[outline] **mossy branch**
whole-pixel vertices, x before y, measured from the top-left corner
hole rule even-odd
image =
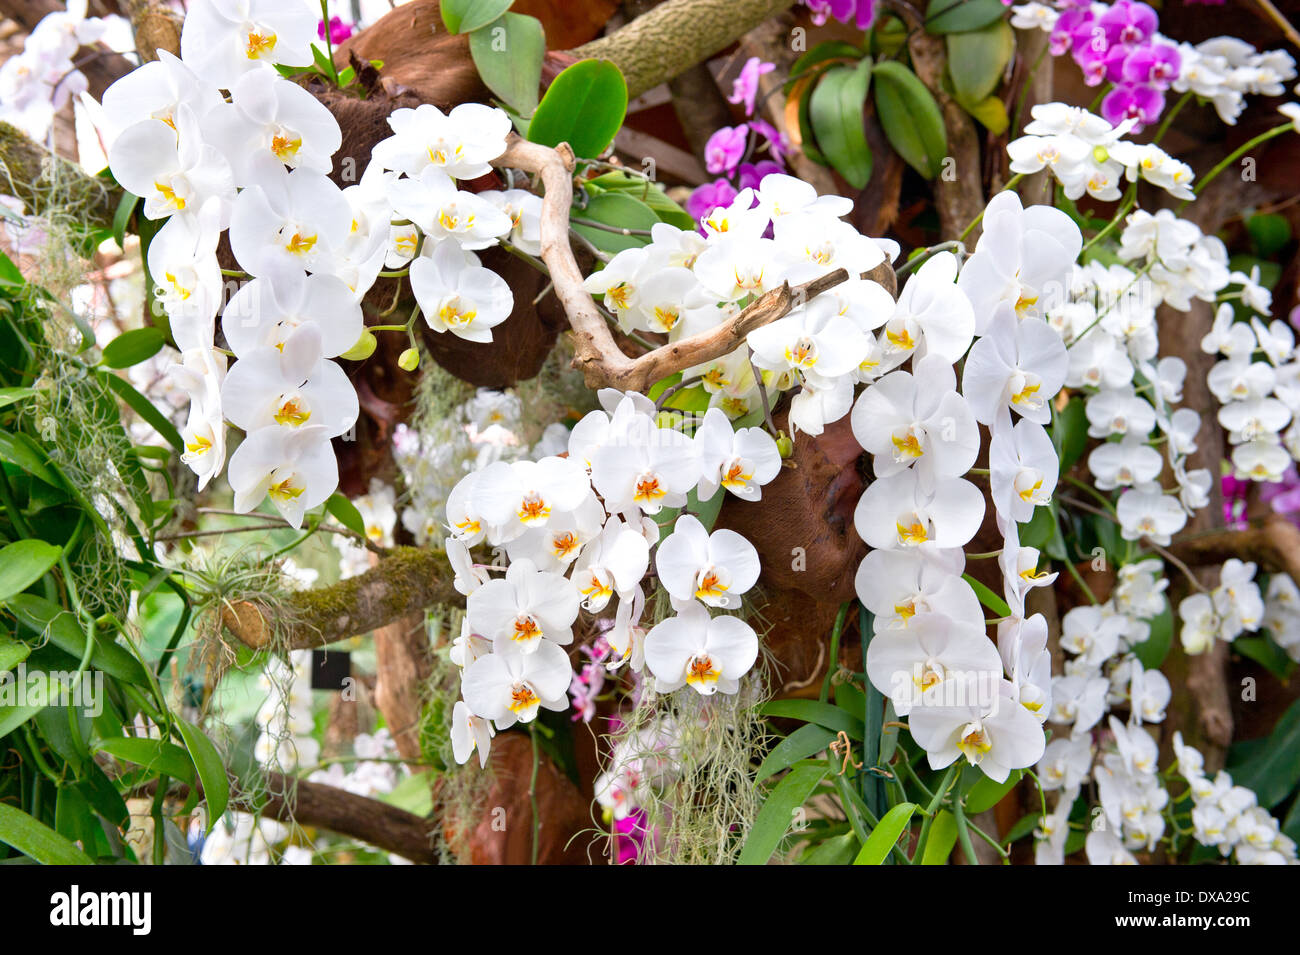
[[[576,58],[603,58],[613,61],[625,75],[630,97],[634,97],[707,60],[762,22],[792,6],[794,0],[668,0],[616,31],[569,51]]]
[[[75,212],[79,223],[90,229],[111,227],[122,192],[113,181],[87,175],[76,165],[47,150],[11,124],[0,122],[0,191],[5,191],[24,202],[28,214],[41,215],[52,209]]]
[[[453,585],[453,573],[444,553],[412,547],[396,547],[367,572],[326,587],[294,593],[284,606],[270,606],[256,601],[239,601],[222,606],[222,623],[239,641],[256,650],[273,645],[287,650],[315,648],[372,631],[414,611],[460,599]]]

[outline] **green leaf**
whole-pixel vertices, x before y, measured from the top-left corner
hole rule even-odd
[[[1150,634],[1147,640],[1133,646],[1132,651],[1145,669],[1152,670],[1159,669],[1166,658],[1172,643],[1173,621],[1171,609],[1167,604],[1162,612],[1150,621]]]
[[[926,11],[925,28],[927,32],[939,34],[978,30],[1001,18],[1006,8],[999,0],[930,0]]]
[[[1017,784],[1022,774],[1020,770],[1013,770],[1004,782],[999,783],[981,773],[966,795],[964,805],[968,815],[975,815],[992,808],[1006,796]]]
[[[50,466],[46,451],[26,434],[4,431],[0,431],[0,460],[13,464],[27,473],[56,488],[63,488],[63,483],[55,470]]]
[[[33,672],[29,670],[26,676],[26,683],[23,688],[22,703],[0,705],[0,737],[3,737],[25,723],[52,702],[57,701],[58,685],[45,672]],[[19,699],[17,683],[11,688],[15,699]]]
[[[1258,663],[1281,680],[1287,680],[1295,664],[1277,644],[1274,640],[1263,634],[1250,636],[1242,636],[1232,642],[1232,650]]]
[[[40,540],[20,540],[0,548],[0,603],[22,592],[46,574],[62,555],[62,548]]]
[[[839,66],[827,70],[812,92],[809,109],[812,128],[820,150],[851,186],[861,190],[870,178],[872,170],[872,155],[866,140],[863,111],[870,83],[872,61],[866,57],[857,67]]]
[[[775,700],[765,704],[759,709],[762,715],[770,717],[780,717],[797,719],[807,723],[815,723],[835,732],[843,731],[851,738],[859,741],[863,738],[864,728],[862,719],[846,712],[838,706],[813,700]]]
[[[828,838],[816,846],[812,847],[800,860],[801,865],[827,865],[834,866],[851,864],[860,848],[854,832],[850,831],[839,835]]]
[[[26,282],[21,272],[9,257],[0,251],[0,286],[13,288],[25,286]]]
[[[40,635],[48,634],[50,643],[79,660],[85,649],[86,634],[78,624],[75,615],[49,600],[29,594],[16,594],[8,602],[8,608],[22,624]],[[108,640],[97,639],[90,658],[91,665],[110,675],[137,685],[148,685],[147,676],[138,661],[124,648]]]
[[[469,33],[492,23],[505,13],[512,4],[513,0],[442,0],[440,6],[443,23],[451,34]]]
[[[962,574],[963,578],[973,589],[981,604],[999,617],[1005,617],[1010,616],[1010,609],[1004,599],[999,596],[978,580],[968,574]]]
[[[194,779],[194,767],[187,752],[179,746],[156,739],[133,737],[119,737],[101,741],[96,747],[97,751],[104,752],[118,759],[142,766],[152,774],[163,775],[192,783]]]
[[[1270,259],[1279,254],[1291,240],[1293,234],[1287,217],[1274,213],[1251,215],[1246,221],[1246,227],[1251,237],[1257,255],[1263,259]]]
[[[571,216],[572,228],[602,251],[614,253],[631,248],[638,248],[648,244],[648,237],[624,234],[583,224],[584,221],[596,222],[620,229],[647,231],[660,220],[649,206],[627,194],[609,192],[591,196],[585,209],[573,209]]]
[[[835,732],[815,724],[809,723],[797,729],[773,748],[758,769],[754,783],[760,783],[775,774],[789,768],[798,761],[812,756],[826,749],[837,736]]]
[[[607,148],[623,123],[627,106],[627,87],[623,75],[616,65],[606,60],[588,59],[573,64],[560,73],[546,91],[529,124],[527,139],[553,147],[567,141],[576,156],[583,158],[596,158]]]
[[[123,377],[106,372],[101,372],[105,384],[113,391],[169,444],[178,452],[185,450],[183,440],[178,430],[149,400],[141,394]]]
[[[214,744],[200,729],[180,718],[176,718],[175,722],[186,745],[203,787],[207,811],[207,832],[211,831],[213,825],[223,816],[229,801],[229,780],[225,766]]]
[[[116,369],[125,368],[143,362],[159,352],[165,343],[165,337],[162,331],[155,327],[148,326],[131,330],[120,335],[104,347],[101,364],[106,367]]]
[[[845,60],[856,61],[863,58],[863,50],[859,47],[841,41],[826,41],[815,45],[812,49],[804,53],[792,64],[785,86],[785,92],[789,93],[794,81],[805,74],[836,60]]]
[[[1087,445],[1088,438],[1087,434],[1088,424],[1083,399],[1077,396],[1070,399],[1064,410],[1056,414],[1051,427],[1051,437],[1060,462],[1060,472],[1065,473],[1079,459]]]
[[[889,854],[906,828],[917,808],[915,804],[909,802],[896,805],[887,812],[870,834],[854,862],[854,865],[881,865]]]
[[[506,13],[500,18],[469,33],[469,46],[472,59],[483,81],[507,106],[524,116],[530,116],[538,104],[542,65],[545,51],[544,25],[537,18],[521,14]]]
[[[1009,127],[1010,119],[1007,113],[1005,105],[997,95],[990,95],[978,103],[968,106],[963,106],[968,113],[995,135],[1000,135]]]
[[[921,861],[921,865],[946,865],[958,838],[958,827],[954,816],[949,810],[942,810],[935,817],[931,825],[924,852]]]
[[[367,536],[364,518],[354,504],[344,495],[340,492],[335,492],[325,502],[326,509],[332,515],[346,528],[363,537]]]
[[[50,865],[92,865],[93,860],[60,834],[29,815],[5,803],[0,803],[0,841],[6,844],[39,863]]]
[[[37,394],[36,389],[23,387],[9,387],[7,388],[0,388],[0,408],[16,403]]]
[[[1234,782],[1255,791],[1261,806],[1271,809],[1286,798],[1300,782],[1300,700],[1296,700],[1284,713],[1268,738],[1268,743],[1259,754],[1231,771]]]
[[[760,809],[740,854],[738,865],[765,865],[789,832],[795,813],[811,795],[828,770],[824,763],[797,765],[776,785]]]
[[[30,655],[31,649],[28,645],[5,634],[0,634],[0,673],[11,670]]]
[[[874,67],[875,100],[879,122],[891,145],[905,161],[926,179],[934,179],[939,175],[947,149],[947,141],[940,108],[929,91],[909,68],[896,61],[884,61]]]
[[[1030,813],[1023,816],[1015,823],[1001,840],[1003,844],[1007,845],[1033,833],[1043,818],[1042,813]]]
[[[958,33],[950,33],[945,39],[948,56],[948,70],[956,99],[968,110],[988,97],[996,90],[1005,68],[1015,49],[1015,39],[1012,29],[1007,21],[999,18],[981,29]]]
[[[112,226],[112,235],[119,248],[124,248],[126,229],[135,210],[140,201],[139,197],[123,189],[123,191],[116,210]]]
[[[696,223],[683,208],[666,194],[661,186],[642,177],[619,171],[612,171],[584,181],[583,187],[593,194],[604,191],[625,193],[649,206],[660,220],[685,230],[694,230]]]

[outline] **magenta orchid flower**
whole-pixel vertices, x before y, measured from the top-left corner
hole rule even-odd
[[[744,155],[748,141],[749,125],[740,124],[734,127],[723,127],[714,132],[706,144],[705,151],[706,168],[711,173],[729,172],[739,164]]]
[[[733,83],[733,94],[727,100],[733,104],[743,104],[747,116],[754,114],[759,78],[775,69],[775,64],[762,61],[759,57],[755,56],[748,59]]]

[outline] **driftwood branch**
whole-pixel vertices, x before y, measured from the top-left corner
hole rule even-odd
[[[572,194],[573,155],[565,143],[554,149],[512,137],[509,147],[493,164],[539,175],[545,188],[541,221],[541,255],[571,326],[575,355],[573,365],[583,371],[585,381],[590,388],[612,387],[643,392],[651,384],[678,371],[726,355],[741,345],[748,333],[788,314],[793,307],[849,279],[844,268],[797,286],[784,285],[763,295],[734,317],[712,329],[657,348],[633,359],[619,349],[605,317],[586,290],[569,241],[569,210]],[[890,288],[894,281],[892,266],[885,263],[865,275]]]
[[[180,56],[180,38],[184,17],[159,0],[125,0],[124,5],[132,27],[136,42],[136,51],[143,62],[158,60],[157,50],[165,50],[176,56]]]
[[[288,650],[315,648],[383,627],[416,610],[461,599],[452,584],[454,575],[444,553],[412,547],[397,547],[366,572],[335,584],[293,594],[284,605],[276,607],[252,601],[237,601],[223,606],[221,613],[222,623],[239,641],[256,650],[274,645]]]

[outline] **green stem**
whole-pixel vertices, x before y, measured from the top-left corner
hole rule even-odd
[[[1171,125],[1173,120],[1194,95],[1192,91],[1188,90],[1167,112],[1152,141],[1153,144],[1158,144]]]
[[[840,607],[834,624],[831,639],[830,654],[827,673],[825,677],[820,691],[819,700],[824,703],[828,702],[832,678],[838,667],[840,638],[851,602],[846,600]]]
[[[1082,247],[1080,255],[1086,252],[1094,245],[1116,228],[1136,202],[1137,182],[1135,181],[1128,188],[1119,207],[1109,223]]]
[[[968,822],[960,800],[955,800],[953,804],[953,810],[957,825],[959,841],[969,864],[978,866],[978,860],[971,842]]]
[[[1250,150],[1268,140],[1295,129],[1294,123],[1287,123],[1269,130],[1253,138],[1244,144],[1220,162],[1202,179],[1194,186],[1193,190],[1198,196],[1205,187],[1229,166]],[[1179,207],[1180,212],[1191,200],[1185,200]]]

